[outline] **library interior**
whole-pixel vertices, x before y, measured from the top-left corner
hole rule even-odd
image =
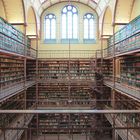
[[[0,140],[140,140],[140,0],[0,0]]]

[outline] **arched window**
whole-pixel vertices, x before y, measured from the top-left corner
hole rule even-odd
[[[45,39],[56,39],[56,18],[54,14],[49,14],[45,16]]]
[[[91,40],[95,40],[96,36],[96,31],[95,18],[93,14],[89,13],[88,13],[84,15],[84,39]]]
[[[77,39],[78,37],[78,12],[76,8],[72,5],[68,5],[64,7],[62,11],[62,27],[61,25],[62,29],[61,27],[62,31],[62,39]]]

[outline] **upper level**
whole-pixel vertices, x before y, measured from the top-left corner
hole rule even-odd
[[[104,55],[105,59],[107,57],[120,56],[133,53],[138,52],[140,51],[140,23],[139,25],[140,20],[140,16],[137,17],[128,24],[118,31],[112,36],[108,39],[108,49],[107,47],[104,51]]]
[[[26,56],[27,57],[36,58],[36,50],[31,47],[31,40],[24,34],[15,28],[10,24],[2,18],[0,18],[0,51],[4,53],[12,53],[16,55]]]

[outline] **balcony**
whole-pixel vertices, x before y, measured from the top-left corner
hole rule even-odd
[[[22,81],[17,83],[11,84],[12,85],[5,87],[7,88],[0,89],[0,101],[4,100],[12,96],[17,94],[18,93],[23,91],[29,87],[30,87],[36,83],[36,82],[32,80],[33,81],[29,80],[31,81],[25,81],[27,82]]]
[[[101,57],[101,53],[98,49],[97,51],[95,50],[39,50],[38,53],[38,58],[54,59],[60,59],[58,58],[65,59],[70,59],[68,58],[75,59],[79,59],[83,58],[86,59],[93,58],[97,58],[95,57],[99,58]]]
[[[125,129],[131,127],[133,128],[134,126],[135,128],[134,124],[128,124],[126,121],[126,116],[124,114],[120,114],[114,118],[114,115],[112,114],[105,114],[105,116],[112,126],[113,124],[115,128],[116,127],[120,127],[121,128],[126,127],[123,129],[116,129],[115,132],[116,133],[122,138],[124,139],[122,140],[128,140],[129,137],[129,140],[139,140],[140,136],[140,133],[138,129],[134,130],[136,129]],[[108,110],[113,109],[107,106],[105,106],[105,109],[110,109]]]
[[[24,131],[24,129],[19,129],[22,128],[28,128],[28,125],[31,121],[34,115],[32,114],[26,114],[22,115],[23,114],[19,115],[15,118],[13,119],[11,123],[10,122],[8,126],[5,126],[9,128],[10,129],[6,129],[5,127],[5,133],[4,130],[1,130],[0,133],[0,139],[3,140],[1,139],[12,140],[19,140],[21,137]],[[35,105],[34,105],[30,108],[28,109],[35,109]]]
[[[129,84],[135,82],[131,80],[128,81],[126,78],[126,80],[119,78],[116,77],[115,80],[115,84],[114,86],[113,79],[112,77],[109,78],[105,78],[104,83],[105,85],[111,87],[109,88],[114,88],[120,92],[122,92],[124,94],[128,95],[137,99],[140,99],[140,88],[135,85],[137,84]]]
[[[109,57],[125,55],[126,54],[135,53],[140,51],[140,23],[139,25],[140,20],[140,16],[138,16],[123,28],[117,32],[112,36],[108,39],[108,49],[107,47],[104,51],[104,56],[105,58]]]

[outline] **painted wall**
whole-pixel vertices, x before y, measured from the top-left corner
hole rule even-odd
[[[41,38],[39,44],[39,50],[69,50],[69,44],[61,44],[61,11],[64,6],[68,4],[66,2],[62,2],[62,3],[57,4],[49,8],[42,14],[41,21],[42,21],[41,26]],[[95,50],[100,49],[100,47],[98,37],[98,30],[97,33],[97,40],[95,44],[83,44],[83,17],[87,12],[95,14],[95,11],[89,7],[85,5],[80,3],[72,2],[73,5],[77,7],[79,16],[79,44],[71,44],[70,47],[71,50]],[[56,15],[57,25],[57,33],[56,38],[58,39],[56,44],[45,44],[44,41],[44,16],[49,13],[52,13]],[[45,55],[41,55],[40,53],[39,57],[45,57]],[[97,19],[97,30],[98,28],[98,17]]]
[[[25,33],[25,26],[23,25],[14,25],[14,27],[23,33]]]
[[[104,18],[104,22],[103,25],[104,23],[103,30],[103,35],[112,35],[113,33],[112,20],[113,19],[111,10],[109,9],[111,8],[107,8],[106,13]]]
[[[24,12],[22,0],[3,0],[5,6],[6,12],[6,14],[8,22],[13,23],[24,23]]]
[[[135,0],[134,4],[131,15],[131,20],[135,18],[139,15],[140,15],[140,0]]]
[[[130,15],[132,7],[133,1],[134,0],[118,0],[116,11],[115,20],[116,23],[128,23],[130,20]]]
[[[2,0],[0,0],[0,17],[4,18],[5,20],[6,18],[4,8],[4,6]]]
[[[36,35],[36,18],[32,7],[31,6],[28,10],[27,17],[27,22],[26,35]]]
[[[36,39],[31,39],[31,47],[35,49],[36,49],[37,44],[36,41],[37,43]]]

